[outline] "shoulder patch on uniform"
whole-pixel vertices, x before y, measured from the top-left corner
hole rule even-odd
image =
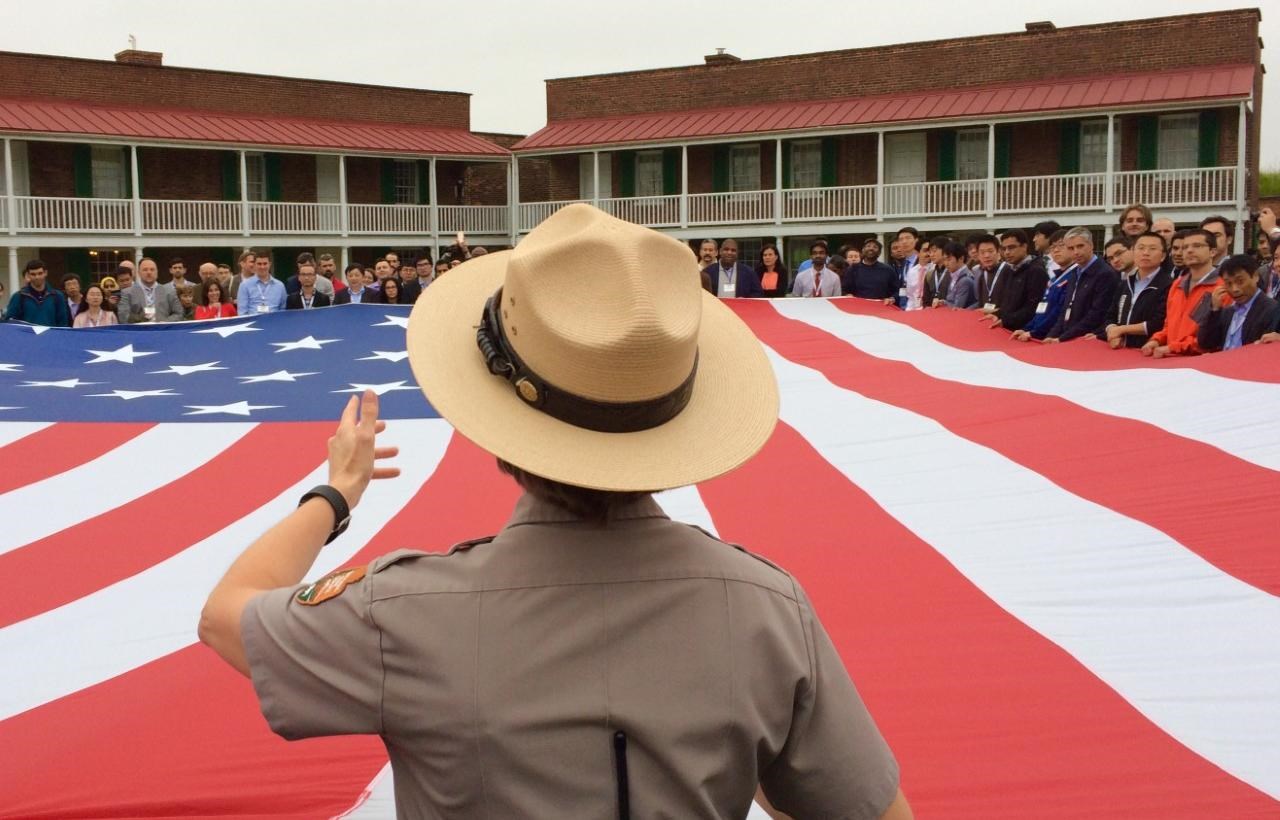
[[[366,574],[366,566],[361,566],[335,571],[302,589],[295,595],[295,599],[299,604],[313,606],[338,596],[351,584],[363,579]]]

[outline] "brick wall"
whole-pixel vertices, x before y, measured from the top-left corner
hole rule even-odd
[[[28,142],[28,155],[30,190],[31,196],[72,196],[74,192],[74,178],[72,153],[73,147],[70,143]]]
[[[408,89],[167,66],[163,67],[127,65],[106,61],[0,51],[0,96],[73,99],[87,102],[189,109],[193,108],[259,114],[266,112],[287,116],[304,116],[361,121],[425,124],[468,129],[470,94]]]
[[[1255,8],[1072,27],[1046,33],[1019,32],[756,60],[550,80],[547,84],[547,115],[549,121],[783,101],[812,100],[1089,75],[1102,70],[1112,73],[1174,69],[1231,62],[1261,62],[1258,34],[1259,13]],[[1231,51],[1224,51],[1223,43],[1233,43]]]
[[[141,193],[144,198],[153,199],[218,200],[223,199],[222,167],[224,152],[213,150],[193,150],[140,147],[138,151]]]
[[[380,160],[376,158],[362,157],[346,157],[345,164],[347,183],[347,202],[361,204],[382,204],[380,166]]]
[[[315,202],[317,197],[317,180],[315,155],[282,153],[280,163],[281,197],[284,202]]]

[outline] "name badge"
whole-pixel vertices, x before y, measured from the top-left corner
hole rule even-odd
[[[263,314],[269,312],[269,306],[265,303],[259,303],[256,308],[256,312]]]
[[[1071,315],[1071,308],[1068,307],[1064,313],[1063,319],[1064,323],[1070,321]]]
[[[720,296],[723,297],[731,298],[735,297],[735,285],[732,283],[723,283],[721,286],[721,291]]]
[[[907,288],[905,287],[900,287],[897,295],[901,298],[906,298],[908,293]]]
[[[143,311],[144,316],[149,320],[155,319],[156,312],[156,308],[152,305],[147,305],[149,306],[144,306]]]
[[[1047,310],[1047,301],[1040,301],[1037,306],[1035,312],[1037,315],[1044,314]]]
[[[983,310],[986,312],[996,312],[996,307],[995,303],[988,302],[983,305]]]

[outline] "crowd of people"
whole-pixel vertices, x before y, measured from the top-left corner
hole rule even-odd
[[[486,254],[485,247],[470,248],[459,242],[434,263],[428,254],[403,265],[398,253],[387,253],[369,265],[349,264],[340,276],[333,255],[304,253],[297,256],[295,272],[282,281],[272,270],[272,256],[266,251],[245,251],[238,259],[239,272],[233,273],[230,265],[205,262],[198,266],[195,278],[189,278],[185,260],[176,256],[168,261],[169,280],[160,283],[158,262],[150,257],[120,263],[114,273],[85,285],[79,275],[65,272],[54,284],[43,260],[30,260],[24,267],[24,287],[10,297],[2,318],[41,325],[81,328],[140,323],[212,319],[287,310],[302,310],[352,303],[411,304],[435,280],[469,258]]]
[[[903,227],[891,242],[889,261],[881,261],[882,245],[876,236],[834,251],[820,238],[809,246],[809,257],[791,275],[777,246],[765,243],[758,267],[740,262],[738,241],[705,239],[696,248],[704,289],[723,298],[858,297],[909,310],[934,309],[973,310],[985,326],[1010,332],[1012,340],[1050,344],[1095,337],[1115,348],[1135,348],[1152,357],[1206,353],[1280,340],[1280,272],[1273,260],[1280,236],[1274,212],[1263,210],[1255,249],[1232,255],[1233,223],[1217,215],[1180,230],[1170,218],[1157,218],[1139,203],[1124,209],[1113,234],[1098,248],[1088,227],[1064,228],[1054,221],[992,233],[923,236],[913,227]],[[268,252],[245,251],[234,273],[229,265],[203,262],[192,279],[182,258],[168,260],[168,281],[160,284],[158,263],[150,258],[122,263],[114,274],[85,285],[77,274],[67,272],[51,285],[47,267],[37,259],[25,264],[25,286],[11,297],[3,317],[37,324],[83,328],[125,323],[168,322],[319,308],[350,303],[412,304],[434,280],[486,249],[458,242],[435,262],[426,254],[411,263],[390,252],[370,265],[350,264],[339,274],[333,255],[302,253],[288,279],[277,278]]]
[[[776,245],[763,244],[758,267],[740,263],[738,241],[704,239],[694,251],[700,262],[704,289],[723,298],[858,297],[909,310],[942,309],[974,311],[986,327],[1006,330],[1015,341],[1054,344],[1085,337],[1104,341],[1112,348],[1137,348],[1146,356],[1190,355],[1234,349],[1246,344],[1280,342],[1280,270],[1273,260],[1280,238],[1276,215],[1267,208],[1258,215],[1259,237],[1250,252],[1232,254],[1233,223],[1224,217],[1212,215],[1193,227],[1178,228],[1170,218],[1156,218],[1147,206],[1137,203],[1124,209],[1112,235],[1099,248],[1089,227],[1064,228],[1054,221],[1042,221],[1029,230],[1014,228],[998,233],[923,236],[913,226],[900,229],[891,244],[889,261],[881,261],[882,245],[877,237],[841,246],[833,254],[828,241],[818,239],[809,246],[809,257],[791,275]]]

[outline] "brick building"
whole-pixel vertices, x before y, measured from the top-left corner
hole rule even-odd
[[[145,253],[158,257],[163,274],[169,256],[184,256],[190,271],[201,261],[229,261],[244,247],[271,247],[279,275],[292,274],[294,258],[302,249],[365,262],[392,248],[409,258],[450,243],[455,232],[465,231],[473,244],[505,246],[512,242],[508,188],[512,136],[471,133],[469,94],[404,89],[164,66],[160,53],[128,50],[107,61],[0,52],[0,133],[4,148],[0,174],[0,241],[7,250],[10,285],[17,285],[19,268],[28,258],[43,258],[57,274],[67,270],[93,277],[113,270],[118,261]]]
[[[1183,224],[1220,212],[1242,222],[1256,198],[1262,76],[1259,10],[1248,9],[1058,29],[1050,22],[1028,23],[1023,32],[745,61],[719,52],[700,65],[551,80],[546,83],[548,125],[513,146],[518,174],[518,232],[525,232],[567,201],[591,201],[616,214],[692,240],[705,235],[745,239],[747,249],[764,241],[786,242],[789,260],[804,256],[810,237],[840,238],[885,233],[909,223],[925,231],[1024,225],[1043,218],[1109,229],[1126,203],[1142,202]]]

